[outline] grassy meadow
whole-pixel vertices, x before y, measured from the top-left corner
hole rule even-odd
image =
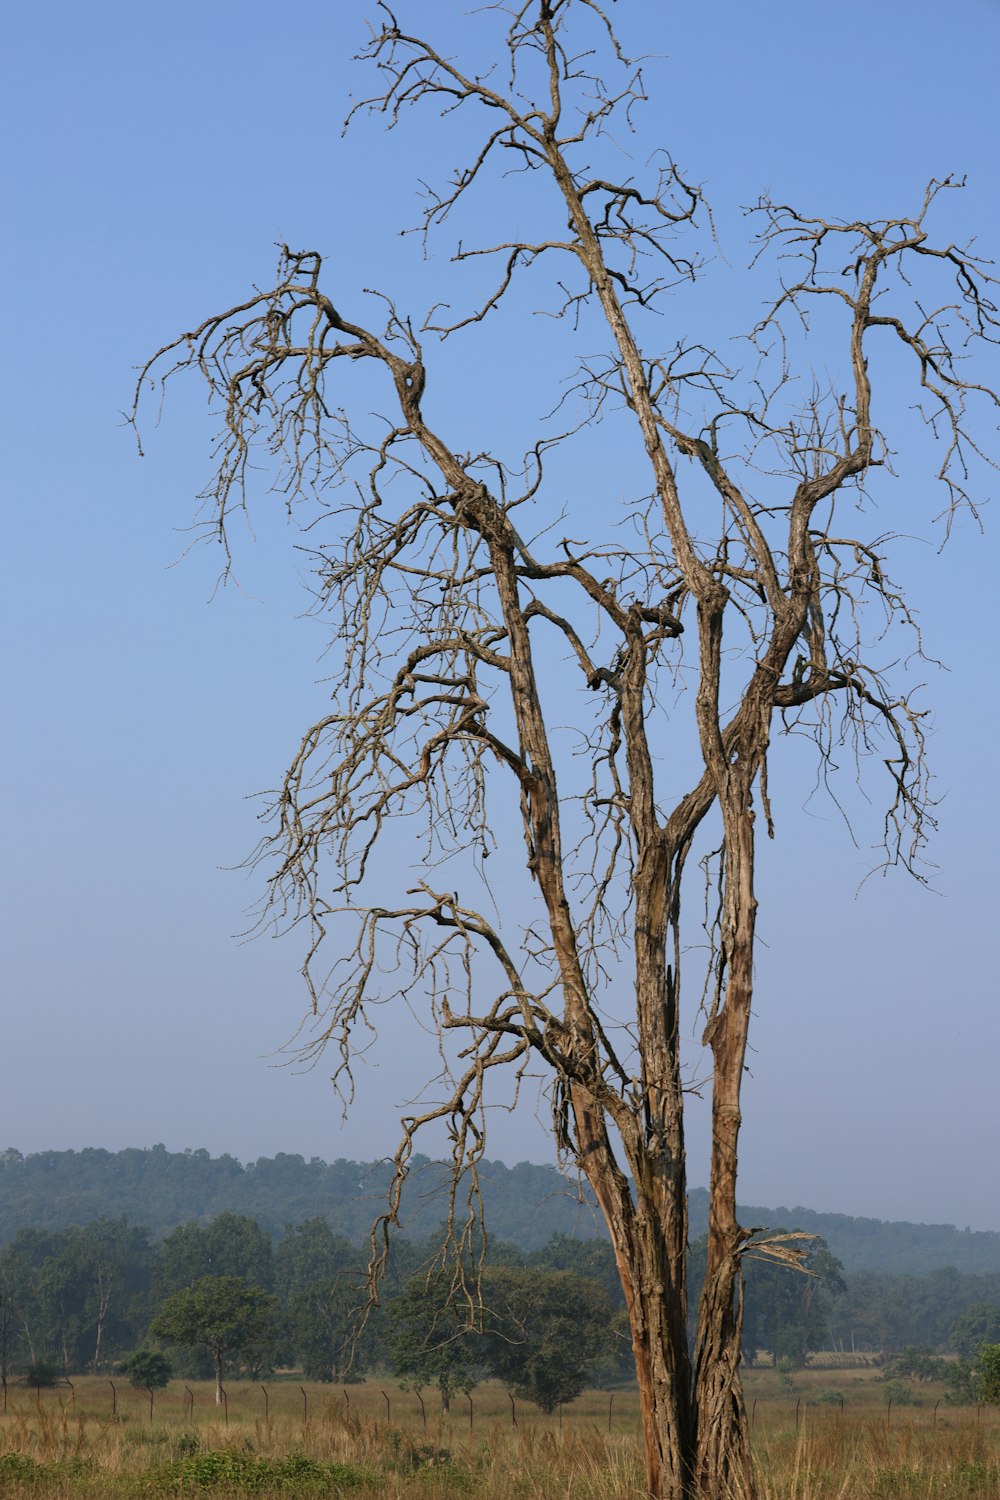
[[[641,1500],[644,1488],[635,1391],[589,1392],[554,1417],[544,1416],[491,1382],[458,1401],[444,1418],[426,1390],[423,1414],[417,1397],[388,1379],[342,1388],[272,1378],[265,1388],[242,1383],[227,1387],[228,1413],[215,1409],[211,1384],[176,1381],[153,1398],[119,1381],[82,1377],[69,1386],[38,1392],[10,1385],[0,1424],[0,1497],[56,1497],[213,1496],[345,1495],[362,1500],[440,1500],[461,1496],[508,1500],[523,1497],[570,1497],[574,1500]],[[776,1370],[750,1371],[746,1383],[763,1496],[814,1500],[852,1500],[856,1497],[971,1497],[1000,1500],[1000,1410],[946,1407],[936,1387],[916,1390],[918,1404],[886,1406],[885,1390],[871,1369],[816,1369],[796,1373],[791,1388]]]

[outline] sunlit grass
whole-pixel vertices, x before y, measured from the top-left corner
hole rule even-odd
[[[441,1414],[430,1391],[423,1392],[423,1413],[416,1395],[378,1377],[345,1389],[273,1379],[265,1387],[234,1383],[227,1389],[228,1411],[215,1409],[211,1384],[175,1382],[152,1400],[122,1383],[80,1378],[73,1387],[39,1392],[10,1387],[7,1413],[0,1417],[0,1495],[55,1500],[118,1500],[143,1495],[259,1496],[338,1495],[387,1500],[487,1499],[641,1500],[645,1492],[635,1390],[587,1392],[560,1414],[548,1418],[491,1382]],[[1000,1412],[945,1408],[936,1389],[920,1393],[921,1404],[888,1410],[874,1371],[811,1370],[796,1376],[790,1390],[774,1371],[752,1371],[746,1380],[762,1494],[766,1500],[917,1500],[1000,1500]]]

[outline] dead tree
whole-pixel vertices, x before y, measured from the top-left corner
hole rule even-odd
[[[531,184],[522,219],[549,195],[560,233],[456,249],[459,266],[498,264],[492,288],[463,314],[432,311],[419,329],[392,301],[329,282],[319,254],[282,250],[275,283],[162,348],[141,373],[138,391],[188,369],[202,374],[223,418],[206,531],[225,546],[254,464],[274,460],[276,492],[309,516],[317,604],[331,624],[332,711],[306,732],[276,798],[267,840],[269,916],[308,925],[313,1056],[329,1045],[349,1091],[352,1050],[375,1001],[405,1000],[439,1030],[445,1067],[442,1098],[404,1119],[386,1230],[421,1126],[446,1121],[453,1147],[452,1225],[459,1241],[473,1218],[488,1102],[538,1068],[545,1072],[560,1156],[587,1179],[606,1220],[628,1306],[641,1398],[651,1496],[751,1496],[754,1484],[740,1373],[740,1265],[752,1232],[736,1220],[740,1096],[753,988],[757,831],[774,836],[766,770],[773,731],[806,733],[824,766],[844,742],[888,770],[885,857],[914,871],[932,823],[920,709],[900,656],[921,651],[915,621],[890,571],[891,531],[875,529],[865,496],[891,478],[892,390],[873,419],[872,382],[887,343],[900,350],[914,381],[899,410],[918,405],[938,446],[945,512],[975,504],[973,469],[984,457],[965,420],[971,403],[998,406],[973,357],[998,336],[993,276],[970,251],[932,237],[931,220],[948,182],[933,182],[913,216],[845,224],[764,200],[757,206],[758,254],[780,259],[776,296],[748,332],[746,370],[673,331],[668,293],[704,272],[699,236],[712,232],[700,191],[668,157],[644,180],[600,175],[612,122],[625,131],[644,84],[594,0],[522,0],[496,10],[503,55],[476,71],[403,28],[384,6],[367,55],[381,81],[368,106],[393,125],[410,109],[460,116],[468,158],[426,208],[427,233],[522,175]],[[524,460],[465,451],[447,420],[429,419],[427,336],[484,342],[524,269],[550,266],[550,310],[586,332],[587,357],[563,406],[574,415],[529,443]],[[683,895],[706,860],[713,897],[685,1025],[699,1013],[710,1074],[712,1131],[708,1257],[693,1358],[687,1340],[682,970],[695,961],[683,936]],[[547,490],[553,448],[600,417],[643,466],[645,496],[618,511],[599,495],[565,502],[571,519],[555,524]],[[526,921],[506,920],[490,897],[485,863],[496,827],[520,819],[534,907]],[[421,831],[425,878],[395,890],[400,819]],[[813,316],[822,320],[822,361],[844,377],[804,397]],[[570,711],[580,732],[586,776],[552,731]],[[386,415],[365,430],[374,388]],[[553,642],[569,664],[552,673]]]

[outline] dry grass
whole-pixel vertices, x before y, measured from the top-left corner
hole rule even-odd
[[[119,1384],[115,1416],[109,1382],[82,1378],[69,1389],[39,1393],[10,1389],[8,1413],[0,1418],[0,1495],[48,1500],[131,1500],[135,1496],[270,1497],[343,1494],[361,1500],[528,1500],[641,1500],[644,1490],[635,1392],[588,1392],[558,1417],[546,1417],[520,1402],[513,1414],[507,1392],[492,1383],[473,1393],[472,1423],[465,1400],[443,1417],[425,1393],[426,1426],[416,1397],[387,1380],[343,1389],[307,1385],[305,1401],[297,1383],[269,1382],[266,1417],[264,1391],[248,1384],[229,1387],[228,1420],[215,1410],[209,1385],[192,1384],[193,1410],[182,1382],[155,1397],[152,1415],[146,1395]],[[763,1496],[770,1500],[1000,1500],[1000,1412],[934,1408],[941,1392],[930,1390],[921,1405],[886,1411],[882,1390],[870,1371],[808,1370],[797,1376],[791,1390],[771,1371],[752,1372],[747,1382]],[[844,1396],[844,1409],[828,1399],[832,1378]]]

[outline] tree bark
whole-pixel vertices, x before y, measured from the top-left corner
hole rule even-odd
[[[692,1494],[696,1440],[695,1415],[691,1400],[691,1371],[686,1328],[677,1328],[676,1299],[672,1293],[670,1273],[663,1254],[665,1240],[658,1225],[644,1214],[635,1240],[626,1295],[636,1365],[648,1481],[651,1495],[657,1500],[684,1500]]]
[[[754,819],[752,789],[756,757],[748,765],[742,756],[739,764],[728,769],[720,800],[723,812],[726,889],[720,961],[727,981],[724,1001],[708,1023],[705,1037],[713,1052],[712,1136],[707,1267],[701,1296],[694,1384],[697,1431],[695,1489],[706,1500],[755,1494],[749,1431],[740,1370],[742,1319],[741,1250],[748,1236],[736,1218],[736,1184],[741,1090],[753,987],[753,948],[757,905],[754,893]]]

